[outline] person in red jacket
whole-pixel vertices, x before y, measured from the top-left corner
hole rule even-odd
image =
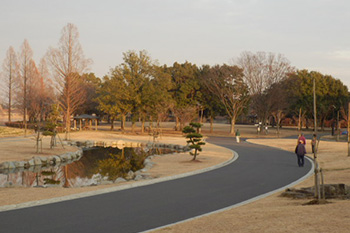
[[[299,140],[298,144],[295,150],[296,156],[297,154],[298,163],[299,167],[303,167],[304,165],[304,157],[306,153],[305,145],[303,144],[303,140]]]
[[[298,141],[302,140],[302,142],[305,146],[306,144],[306,139],[303,133],[301,133],[298,139]]]

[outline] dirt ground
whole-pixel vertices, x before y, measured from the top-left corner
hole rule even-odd
[[[42,145],[39,146],[39,154],[37,152],[36,140],[34,134],[26,137],[16,137],[6,138],[4,137],[0,138],[0,163],[7,161],[25,161],[29,160],[33,157],[40,156],[46,156],[63,154],[63,153],[71,151],[76,151],[77,149],[76,147],[66,146],[62,147],[60,143],[57,143],[57,147],[50,149],[50,137],[46,137],[42,138]]]
[[[302,205],[310,200],[296,200],[279,197],[280,192],[268,197],[239,207],[163,228],[153,232],[264,232],[349,232],[350,200],[330,200],[331,204],[321,205]],[[220,163],[231,158],[231,151],[207,143],[203,152],[198,158],[200,162],[190,163],[191,158],[187,153],[158,157],[153,160],[157,163],[150,171],[155,178],[194,170]],[[347,155],[347,143],[341,142],[321,141],[319,147],[318,161],[325,173],[325,183],[344,183],[349,184],[350,172],[350,159]],[[110,185],[68,189],[62,188],[41,189],[35,188],[16,188],[0,189],[0,205],[6,205],[79,193],[110,187]],[[272,146],[291,151],[295,149],[296,139],[276,139],[276,133],[272,128],[268,135],[257,135],[254,126],[236,126],[240,129],[242,137],[251,138],[249,142]],[[153,137],[146,135],[137,135],[129,133],[122,134],[117,130],[107,132],[108,126],[98,131],[89,131],[71,134],[71,139],[100,140],[120,140],[152,141]],[[164,135],[159,140],[164,143],[185,144],[185,139],[178,133],[168,133],[164,129]],[[229,125],[217,124],[214,128],[214,135],[228,136]],[[12,148],[14,157],[22,157],[17,153],[18,147],[16,141],[12,141],[12,147],[9,141],[5,143]],[[313,176],[312,176],[295,187],[308,187],[313,185]],[[283,129],[280,136],[288,136],[297,134],[295,129]],[[210,136],[208,125],[205,125],[202,133]],[[311,151],[310,141],[306,140],[308,144],[307,151]],[[27,150],[33,149],[33,141],[30,146],[26,146]],[[1,152],[0,158],[4,157]],[[23,150],[19,154],[23,155]],[[0,147],[2,142],[0,139]]]

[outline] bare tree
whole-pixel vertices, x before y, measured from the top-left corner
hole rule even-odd
[[[62,34],[57,48],[50,48],[47,55],[48,61],[58,86],[58,90],[60,94],[59,103],[65,113],[65,117],[66,139],[68,139],[68,134],[70,130],[71,116],[84,101],[85,97],[81,83],[81,75],[86,71],[90,61],[89,59],[85,59],[82,48],[78,40],[79,36],[78,30],[76,26],[70,23],[62,29]]]
[[[39,90],[38,103],[40,107],[39,110],[39,120],[42,121],[46,118],[47,118],[51,110],[51,105],[53,104],[55,97],[55,92],[54,92],[52,80],[49,78],[50,76],[46,61],[44,58],[42,58],[39,65],[38,69],[40,74],[39,80],[39,84],[38,86]]]
[[[19,75],[21,82],[22,101],[20,101],[20,105],[21,105],[23,109],[23,113],[24,133],[26,137],[27,131],[27,119],[28,101],[27,97],[28,91],[27,89],[30,70],[30,66],[32,65],[32,61],[33,53],[31,48],[27,40],[25,39],[21,47],[21,52],[19,58],[19,65],[20,69],[19,70]]]
[[[264,92],[274,84],[286,78],[287,74],[291,73],[295,69],[290,66],[290,62],[281,54],[275,55],[274,53],[258,52],[255,55],[251,52],[243,52],[238,59],[238,64],[243,70],[244,78],[244,82],[248,85],[250,94],[252,98],[252,107],[260,119],[260,120],[265,121],[267,117],[271,110],[267,108],[269,106],[265,104],[267,100],[266,92]]]
[[[3,63],[3,80],[6,85],[6,90],[5,90],[7,101],[8,99],[8,121],[11,122],[11,113],[13,102],[12,95],[13,97],[13,88],[15,79],[18,75],[18,65],[16,53],[13,47],[11,46],[10,46],[7,52],[6,57]]]
[[[270,110],[271,108],[271,113],[276,123],[277,129],[277,135],[279,138],[280,132],[280,125],[283,117],[284,117],[288,107],[289,107],[289,103],[287,93],[285,87],[285,82],[280,81],[280,82],[273,84],[267,91],[267,100],[266,105],[269,105]]]
[[[246,51],[242,53],[238,60],[238,64],[243,70],[244,80],[247,84],[251,95],[262,93],[273,84],[278,82],[284,79],[286,75],[292,72],[293,70],[288,59],[286,59],[282,54],[275,55],[274,53],[258,52],[255,54]]]
[[[178,117],[179,124],[180,124],[179,128],[182,129],[183,129],[186,124],[187,123],[192,121],[192,120],[196,118],[197,114],[197,110],[195,106],[190,106],[189,104],[188,106],[178,107],[173,110],[176,117]]]
[[[35,60],[30,60],[29,67],[27,74],[28,75],[27,86],[27,112],[30,123],[31,122],[37,121],[40,110],[39,100],[40,92],[40,73],[34,61]]]

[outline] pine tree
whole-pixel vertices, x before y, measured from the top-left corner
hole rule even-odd
[[[191,143],[191,145],[189,147],[192,149],[194,149],[194,152],[191,151],[190,153],[193,157],[192,161],[193,160],[196,160],[197,155],[199,155],[198,151],[202,151],[202,150],[201,146],[206,144],[202,141],[203,135],[199,133],[199,129],[201,128],[202,124],[198,123],[190,123],[190,126],[186,126],[182,131],[183,133],[188,134],[184,137],[188,138],[187,143]]]

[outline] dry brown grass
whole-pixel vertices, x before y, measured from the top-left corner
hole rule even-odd
[[[321,205],[302,205],[310,200],[295,200],[279,197],[279,192],[268,197],[243,206],[164,228],[154,232],[198,232],[202,233],[211,232],[313,232],[349,232],[350,226],[350,200],[331,200],[331,204]],[[318,161],[325,172],[325,183],[349,183],[350,173],[350,159],[347,155],[347,143],[321,141],[319,149]],[[208,154],[204,153],[198,157],[202,163],[187,163],[192,158],[185,154],[177,156],[177,161],[171,156],[159,157],[155,159],[157,165],[151,170],[153,176],[158,177],[198,169],[203,165],[211,165],[228,159],[230,154],[222,148],[208,146]],[[25,189],[20,188],[8,189],[0,189],[0,205],[71,194],[104,188],[108,186],[91,187],[70,189]],[[270,129],[269,135],[257,135],[255,127],[247,126],[236,126],[240,129],[242,137],[256,138],[249,142],[277,147],[286,150],[293,151],[296,143],[296,139],[267,139],[267,137],[275,137],[275,131]],[[72,133],[72,138],[79,139],[96,139],[115,140],[119,139],[128,140],[140,140],[149,141],[153,139],[146,134],[142,136],[138,131],[138,138],[129,132],[122,134],[117,130],[112,132],[108,131],[109,126],[104,126],[104,131],[76,133]],[[172,132],[172,124],[168,124],[168,132],[164,129],[163,133],[171,137],[162,137],[161,141],[176,144],[183,144],[184,140],[180,133]],[[229,125],[217,124],[213,135],[228,136]],[[281,136],[297,135],[296,129],[282,129]],[[295,187],[308,187],[313,185],[313,177],[309,178]],[[202,132],[208,135],[209,129],[207,123]],[[308,152],[311,150],[308,140]],[[224,156],[219,159],[219,155]]]
[[[2,137],[6,137],[19,136],[24,135],[24,130],[22,129],[8,127],[4,126],[0,126],[0,138]]]
[[[296,200],[280,197],[280,192],[268,197],[243,206],[207,216],[161,229],[153,232],[189,232],[193,233],[220,232],[267,232],[271,233],[288,232],[337,232],[341,233],[349,232],[350,226],[350,200],[329,200],[330,204],[316,205],[303,205],[311,200]],[[320,166],[325,170],[325,183],[344,183],[349,184],[350,172],[350,157],[347,156],[347,143],[343,142],[336,142],[320,141],[318,159]],[[272,146],[286,150],[293,151],[296,144],[296,139],[251,139],[250,142],[259,144]],[[295,186],[296,188],[312,186],[314,181],[313,176]]]

